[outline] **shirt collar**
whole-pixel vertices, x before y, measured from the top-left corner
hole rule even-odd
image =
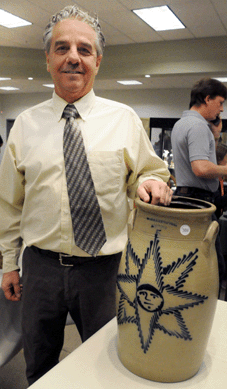
[[[95,103],[95,95],[93,89],[90,92],[75,102],[73,103],[77,109],[80,116],[83,120],[86,120],[86,118],[92,109]],[[61,120],[64,109],[68,103],[63,99],[57,95],[55,91],[53,93],[53,108],[59,122]]]
[[[194,110],[185,110],[187,111],[183,111],[183,115],[181,116],[185,117],[189,116],[190,117],[194,116],[203,121],[207,124],[208,124],[208,121],[198,112]]]

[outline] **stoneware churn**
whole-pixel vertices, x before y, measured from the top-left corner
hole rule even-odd
[[[215,245],[215,241],[218,231],[218,223],[211,219],[212,215],[216,208],[210,203],[200,200],[181,197],[174,197],[169,207],[147,204],[138,199],[135,203],[134,218],[126,248],[122,256],[117,279],[117,310],[118,332],[117,346],[119,358],[125,367],[135,374],[150,380],[162,382],[176,382],[185,380],[190,378],[198,372],[203,360],[215,312],[219,289],[218,266]]]

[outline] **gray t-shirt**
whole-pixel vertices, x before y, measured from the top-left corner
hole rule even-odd
[[[207,160],[217,164],[214,138],[210,128],[207,122],[198,112],[189,110],[183,112],[182,118],[176,122],[173,128],[171,136],[175,173],[177,186],[195,187],[213,192],[217,191],[219,182],[218,178],[210,179],[197,177],[193,172],[191,166],[191,162],[197,160]]]

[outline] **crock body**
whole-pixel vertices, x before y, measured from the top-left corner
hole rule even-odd
[[[120,359],[125,367],[135,374],[147,379],[162,382],[176,382],[188,379],[197,373],[203,360],[215,312],[218,296],[219,281],[218,276],[218,266],[215,245],[215,241],[218,230],[218,223],[210,219],[216,208],[211,204],[200,200],[180,198],[180,205],[177,197],[175,201],[176,207],[172,201],[172,207],[155,206],[136,200],[135,216],[127,245],[123,254],[118,274],[117,285],[118,353]]]

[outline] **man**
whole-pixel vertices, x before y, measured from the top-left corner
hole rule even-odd
[[[214,120],[223,111],[223,107],[227,94],[227,89],[219,80],[206,78],[197,82],[192,89],[191,94],[190,109],[183,112],[182,118],[176,122],[173,128],[171,137],[173,152],[175,174],[177,186],[175,193],[176,195],[202,199],[209,202],[214,202],[214,193],[217,191],[219,183],[219,177],[227,174],[227,166],[217,165],[215,145],[215,140],[208,122]],[[219,267],[220,279],[224,273],[224,262],[219,245],[219,241],[216,241],[216,247],[219,259]]]
[[[197,197],[211,202],[213,197],[213,192],[217,190],[218,184],[218,177],[227,173],[227,167],[216,165],[215,141],[213,135],[207,121],[214,120],[223,110],[223,105],[227,95],[227,89],[222,83],[214,79],[203,79],[196,83],[191,92],[190,110],[184,112],[181,119],[177,121],[173,128],[171,137],[173,152],[175,173],[177,185],[176,194]]]
[[[151,196],[153,204],[170,204],[172,192],[166,183],[170,176],[163,161],[157,157],[147,137],[140,120],[132,109],[122,104],[96,97],[93,91],[93,84],[101,62],[104,45],[104,39],[98,20],[74,6],[69,6],[52,18],[45,31],[44,38],[47,66],[55,85],[55,91],[52,99],[27,110],[17,118],[10,134],[0,172],[0,242],[4,260],[4,274],[2,285],[6,298],[18,302],[21,297],[17,260],[23,240],[26,247],[23,256],[22,326],[28,383],[34,382],[57,363],[62,346],[66,317],[69,311],[76,324],[83,342],[115,316],[115,287],[119,261],[127,239],[128,197],[140,196],[143,201],[148,202]],[[81,139],[81,132],[84,139],[78,143],[84,144],[96,194],[91,198],[98,200],[99,216],[101,211],[101,220],[95,229],[105,230],[106,241],[97,254],[91,255],[74,242],[80,235],[91,232],[81,227],[77,235],[72,233],[75,226],[90,220],[90,214],[78,222],[73,223],[82,208],[85,214],[89,206],[86,188],[74,190],[73,197],[67,187],[74,175],[80,179],[76,168],[72,171],[64,160],[64,154],[71,165],[80,153],[70,159],[76,136]],[[70,155],[65,148],[65,138],[73,128],[73,132]],[[79,114],[75,120],[64,115],[76,110]],[[75,203],[72,210],[74,217],[70,214],[70,203]],[[85,174],[83,165],[79,173]],[[75,201],[78,192],[82,195]]]

